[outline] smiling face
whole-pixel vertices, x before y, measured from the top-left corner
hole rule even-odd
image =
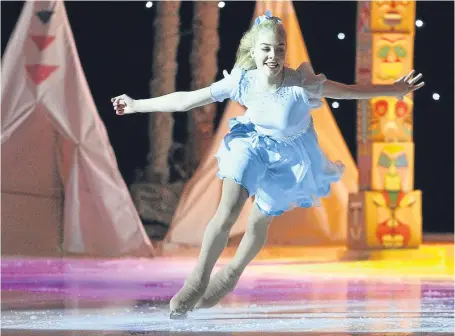
[[[272,29],[262,29],[258,32],[254,46],[251,50],[251,54],[256,64],[257,69],[263,72],[268,78],[272,78],[278,76],[283,69],[285,61],[286,45],[286,37],[283,29],[279,27],[276,30]]]

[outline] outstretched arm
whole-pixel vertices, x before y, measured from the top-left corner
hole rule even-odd
[[[424,85],[424,82],[417,84],[418,80],[423,76],[420,74],[413,79],[414,69],[406,76],[401,78],[391,85],[376,85],[372,84],[366,85],[348,85],[328,80],[323,83],[323,96],[328,98],[341,99],[368,99],[380,96],[394,96],[401,100],[407,94],[420,88]]]
[[[190,110],[194,108],[212,103],[215,101],[211,95],[210,86],[202,89],[187,92],[181,91],[172,93],[154,98],[135,100],[124,94],[111,99],[115,110],[118,115],[134,113],[135,112],[143,113],[150,112],[182,112]]]
[[[181,91],[154,98],[138,100],[134,102],[137,112],[184,112],[194,108],[206,105],[214,102],[209,87],[201,89],[187,92]]]
[[[111,99],[117,115],[130,114],[136,112],[182,112],[186,111],[215,102],[220,102],[228,98],[237,99],[238,87],[239,83],[245,71],[235,67],[229,75],[225,70],[223,73],[225,78],[210,85],[202,89],[187,92],[181,91],[172,93],[154,98],[135,100],[124,94]]]

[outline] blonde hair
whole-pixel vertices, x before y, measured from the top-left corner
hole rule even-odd
[[[282,32],[285,33],[284,28],[279,18],[275,17],[271,17],[261,22],[263,23],[253,25],[243,36],[241,40],[237,51],[236,60],[234,67],[239,68],[245,70],[249,70],[256,69],[256,64],[251,54],[251,49],[254,48],[258,34],[261,31],[265,29],[271,29],[276,33],[281,29]]]

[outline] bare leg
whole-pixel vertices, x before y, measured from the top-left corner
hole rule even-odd
[[[183,287],[170,301],[171,318],[180,318],[185,317],[187,312],[192,310],[194,306],[204,293],[209,281],[211,273],[216,262],[227,244],[230,230],[237,219],[248,197],[248,193],[246,189],[232,180],[228,179],[224,179],[221,200],[217,211],[205,230],[199,257],[195,268],[185,282]]]
[[[265,215],[254,205],[249,218],[248,226],[234,257],[232,261],[213,276],[203,296],[196,305],[196,308],[209,308],[214,306],[224,297],[234,289],[241,275],[246,267],[257,255],[265,243],[267,238],[268,229],[273,218]]]

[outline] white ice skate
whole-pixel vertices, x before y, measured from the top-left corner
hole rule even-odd
[[[200,300],[195,304],[195,309],[210,308],[216,305],[220,300],[233,291],[239,280],[241,273],[240,273],[227,267],[219,271],[211,278],[208,286],[204,294]]]
[[[195,305],[204,293],[208,285],[209,281],[209,277],[200,278],[202,277],[196,272],[186,280],[184,285],[176,295],[171,299],[170,304],[170,319],[184,319],[187,317],[187,313],[194,309]]]

